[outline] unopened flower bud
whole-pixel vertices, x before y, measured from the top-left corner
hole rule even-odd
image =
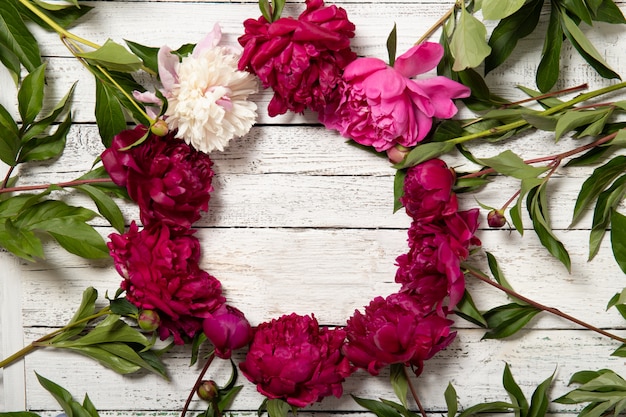
[[[501,210],[494,209],[489,212],[487,217],[488,223],[489,226],[493,228],[499,228],[503,227],[506,223],[506,219],[504,215],[504,211],[502,210]]]
[[[216,400],[219,394],[217,385],[214,381],[210,380],[202,380],[197,390],[197,393],[200,398],[207,401],[211,401]]]
[[[138,324],[141,329],[145,331],[155,331],[159,326],[161,321],[159,316],[157,312],[152,310],[142,310],[139,315],[138,320]]]
[[[387,154],[389,161],[395,164],[402,162],[407,154],[409,153],[410,149],[405,147],[401,145],[395,145],[395,146],[387,150]]]
[[[167,124],[163,119],[159,119],[150,127],[150,131],[155,135],[161,137],[166,135],[169,131],[169,129]]]

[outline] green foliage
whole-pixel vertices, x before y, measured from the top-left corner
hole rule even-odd
[[[281,17],[282,11],[285,4],[285,0],[274,0],[270,2],[270,0],[259,0],[259,7],[262,14],[268,22],[273,22]]]
[[[404,193],[404,181],[407,174],[406,170],[398,169],[395,174],[394,179],[394,202],[393,211],[394,213],[402,208],[403,206],[400,200]]]
[[[30,73],[42,65],[38,43],[25,24],[17,8],[15,0],[5,0],[0,3],[0,45],[4,46],[0,50],[5,58],[1,62],[7,61],[12,62],[17,61],[27,69]],[[19,72],[15,73],[14,64],[7,68],[13,72],[15,79],[19,78]]]
[[[555,402],[562,404],[573,404],[590,403],[577,415],[580,417],[599,417],[608,414],[611,410],[616,417],[626,409],[626,382],[622,377],[610,370],[603,369],[598,371],[584,371],[578,372],[571,377],[569,384],[579,384],[581,385],[577,388],[556,399]]]
[[[224,415],[224,411],[229,407],[236,395],[240,392],[243,387],[242,385],[235,385],[238,377],[238,372],[237,367],[231,359],[231,376],[225,387],[218,387],[217,394],[217,398],[213,401],[210,404],[206,411],[196,416],[199,417],[219,417]],[[276,407],[281,408],[276,412],[283,413],[283,409],[286,408],[284,412],[286,416],[289,406],[286,402],[281,402],[285,404],[280,404],[280,403],[269,405],[269,407]]]
[[[461,71],[470,68],[474,68],[481,64],[490,53],[491,49],[488,45],[486,39],[487,32],[484,24],[471,14],[463,7],[460,12],[460,16],[458,20],[453,34],[450,41],[450,48],[454,61],[452,68],[453,71]]]
[[[481,313],[476,306],[470,294],[466,288],[464,295],[456,307],[455,314],[464,319],[474,324],[484,328],[488,327],[487,322]]]
[[[394,26],[387,39],[386,45],[387,47],[389,62],[389,66],[394,66],[396,57],[397,49],[397,29],[395,23]]]

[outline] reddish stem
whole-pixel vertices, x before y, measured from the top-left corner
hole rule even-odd
[[[415,401],[419,409],[422,416],[423,417],[427,417],[427,414],[420,401],[415,389],[408,372],[408,367],[405,366],[403,369],[405,374],[411,394]]]
[[[199,375],[186,401],[182,411],[180,417],[185,417],[187,411],[193,397],[202,382],[204,376],[208,370],[208,369],[215,357],[215,353],[211,353]]]
[[[523,296],[518,293],[495,282],[485,275],[473,269],[468,269],[468,273],[480,280],[504,292],[512,297],[516,298],[538,309],[552,314],[579,325],[583,327],[624,344],[626,344],[626,339],[625,339],[582,321],[555,308],[546,306],[528,298]]]
[[[44,190],[48,188],[53,185],[56,185],[60,187],[70,187],[87,184],[102,183],[110,183],[113,181],[109,178],[94,178],[96,179],[72,180],[74,181],[63,182],[56,184],[42,184],[27,186],[18,186],[14,187],[0,188],[0,193],[6,193],[26,191],[37,190]]]
[[[503,105],[501,108],[505,108],[530,102],[538,101],[544,99],[554,97],[558,95],[566,94],[582,90],[586,90],[589,84],[585,83],[580,85],[553,92],[546,93],[538,96],[532,97]]]

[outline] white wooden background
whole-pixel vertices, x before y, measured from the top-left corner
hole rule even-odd
[[[385,160],[345,144],[341,137],[320,127],[312,115],[268,118],[265,109],[271,95],[263,92],[254,97],[262,111],[258,123],[247,136],[233,143],[225,152],[214,154],[216,177],[210,212],[197,224],[203,247],[203,267],[220,279],[231,302],[246,312],[253,325],[291,311],[303,314],[314,312],[321,323],[339,325],[375,296],[396,292],[394,259],[406,250],[407,217],[402,213],[392,214],[393,171]],[[578,370],[610,368],[626,377],[625,360],[609,356],[618,344],[557,318],[541,315],[522,334],[505,341],[480,341],[483,331],[459,319],[457,338],[449,348],[432,359],[416,383],[422,402],[431,415],[441,415],[446,409],[443,393],[449,381],[455,385],[463,407],[479,402],[509,399],[500,384],[503,367],[506,362],[529,397],[532,389],[556,370],[552,399],[566,392],[569,376]],[[567,230],[576,194],[589,169],[560,169],[551,184],[551,212],[556,230],[571,253],[573,266],[571,275],[541,247],[531,230],[523,238],[509,230],[479,230],[484,249],[495,254],[511,284],[521,293],[624,336],[624,320],[613,310],[604,310],[610,297],[626,286],[626,278],[614,262],[609,246],[604,244],[594,262],[586,263],[589,213],[574,230]],[[29,410],[56,416],[60,407],[35,379],[35,371],[65,387],[81,399],[86,391],[103,416],[178,415],[200,368],[188,366],[190,350],[178,347],[165,357],[171,377],[169,383],[147,373],[124,378],[78,355],[40,350],[0,373],[0,410]],[[38,337],[64,324],[72,315],[85,287],[92,285],[103,293],[115,291],[121,281],[110,262],[87,262],[49,245],[47,260],[30,265],[0,251],[0,356],[4,357]],[[242,20],[260,15],[255,2],[114,0],[84,2],[96,7],[74,32],[96,42],[128,39],[151,46],[167,44],[174,48],[184,43],[197,41],[219,21],[228,40],[234,42],[242,32]],[[70,180],[87,170],[102,149],[93,117],[94,85],[90,75],[67,53],[57,37],[35,29],[48,62],[49,104],[60,98],[74,81],[79,79],[73,110],[75,120],[64,156],[57,163],[36,165],[20,172],[23,184]],[[336,3],[345,8],[357,28],[353,46],[357,53],[386,59],[385,40],[395,21],[400,39],[399,52],[404,51],[453,4],[451,0],[409,0],[369,2],[353,1]],[[514,85],[533,86],[535,67],[544,38],[537,33],[524,41],[510,62],[487,78],[495,92],[521,98]],[[535,133],[497,145],[477,144],[471,147],[479,156],[492,156],[509,147],[527,159],[575,147],[576,141],[566,137],[556,146],[549,134]],[[624,28],[600,25],[589,35],[607,61],[617,71],[626,74]],[[563,51],[561,88],[588,82],[592,88],[608,84],[587,67],[568,46]],[[385,373],[377,379],[358,371],[345,384],[345,392],[368,398],[394,398]],[[463,210],[477,206],[474,198],[493,206],[501,206],[517,187],[515,180],[499,179],[478,194],[460,197]],[[363,411],[347,396],[340,400],[330,398],[306,411],[327,415],[358,415]],[[502,294],[470,278],[468,284],[482,310],[507,301]],[[236,415],[253,416],[262,399],[242,376],[246,385],[234,404]],[[15,92],[6,73],[0,72],[0,101],[14,110]],[[553,404],[548,412],[572,416],[578,408]],[[217,365],[208,376],[223,382],[227,365]],[[304,5],[289,4],[284,13],[296,15]],[[131,205],[124,207],[128,222],[138,215]],[[452,166],[463,164],[462,158],[452,155],[445,158]],[[472,261],[484,267],[484,255],[480,253]],[[103,236],[113,231],[100,222]],[[204,405],[194,400],[192,410],[201,410]],[[70,195],[68,201],[87,203]]]

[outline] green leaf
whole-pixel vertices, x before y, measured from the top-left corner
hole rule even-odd
[[[470,294],[466,289],[462,298],[456,307],[455,313],[460,317],[468,321],[484,328],[488,327],[485,319],[476,306]]]
[[[81,304],[67,325],[70,325],[79,322],[94,314],[95,310],[95,305],[98,295],[97,290],[92,287],[89,287],[83,291]],[[81,333],[88,323],[84,322],[73,326],[51,339],[50,338],[50,343],[57,343],[71,338]]]
[[[388,37],[386,42],[389,60],[389,66],[393,67],[395,63],[397,48],[397,28],[394,22],[394,26]]]
[[[616,211],[612,211],[611,220],[611,243],[614,257],[622,271],[626,273],[626,217]]]
[[[76,347],[118,342],[125,343],[136,343],[143,346],[149,346],[149,342],[144,335],[121,320],[119,315],[115,314],[109,314],[106,318],[84,336],[71,340],[67,340],[53,343],[57,347]]]
[[[108,85],[102,82],[96,82],[96,103],[95,114],[98,127],[102,142],[105,147],[110,147],[113,137],[120,132],[126,129],[126,120],[121,105],[114,92]]]
[[[280,399],[268,399],[266,404],[267,410],[269,417],[286,417],[290,407],[288,403]]]
[[[491,309],[483,315],[487,321],[488,325],[492,330],[484,334],[483,339],[500,339],[508,337],[514,334],[520,330],[536,315],[542,311],[530,305],[522,305],[514,303],[500,306]]]
[[[74,83],[66,95],[58,102],[50,113],[50,114],[30,125],[26,130],[22,136],[22,142],[26,142],[46,131],[53,122],[62,114],[68,111],[70,107],[70,99],[72,96],[75,89],[76,83]]]
[[[351,396],[359,405],[372,412],[379,417],[402,417],[402,415],[393,407],[380,401],[362,398],[352,395]]]
[[[550,15],[549,23],[545,38],[540,62],[537,68],[536,77],[536,85],[542,93],[549,91],[555,84],[560,73],[560,55],[563,42],[563,34],[560,20],[557,12],[553,11]]]
[[[111,312],[117,315],[124,316],[136,316],[139,312],[138,308],[124,297],[118,298],[110,300],[110,306]]]
[[[548,397],[548,391],[551,385],[554,375],[553,373],[552,375],[542,382],[535,390],[531,398],[531,403],[526,417],[544,417],[546,413],[550,401]]]
[[[458,415],[458,417],[467,417],[483,413],[496,413],[509,412],[515,409],[515,405],[505,402],[497,401],[495,402],[491,402],[478,404],[468,408]]]
[[[588,25],[592,26],[592,17],[589,10],[587,6],[583,0],[561,0],[561,4],[570,12]]]
[[[99,417],[99,414],[94,405],[91,401],[88,395],[86,394],[84,399],[83,402],[83,408],[89,413],[90,417]]]
[[[452,142],[432,142],[416,146],[417,147],[413,148],[401,163],[394,165],[394,168],[398,169],[402,169],[417,165],[428,160],[432,159],[449,152],[456,148]]]
[[[447,417],[455,417],[458,410],[458,402],[457,395],[456,391],[451,383],[449,383],[444,393],[445,402],[448,410]]]
[[[67,136],[72,125],[71,113],[68,113],[64,121],[60,124],[52,135],[33,139],[26,142],[22,148],[18,161],[19,163],[31,161],[41,161],[55,158],[61,155],[65,148]]]
[[[259,7],[263,17],[269,22],[273,22],[272,13],[272,8],[270,3],[269,0],[259,0]]]
[[[593,259],[599,250],[600,244],[604,236],[611,219],[611,213],[616,210],[626,194],[626,174],[614,181],[611,187],[604,191],[598,196],[594,212],[592,226],[589,239],[589,260]]]
[[[407,378],[405,371],[405,365],[401,363],[397,364],[392,364],[390,367],[390,382],[392,386],[397,397],[405,408],[408,408],[407,401],[407,395],[409,386]]]
[[[41,417],[40,415],[35,413],[23,411],[19,412],[0,412],[0,417]]]
[[[394,213],[402,208],[403,206],[400,200],[404,193],[404,181],[407,174],[406,170],[398,169],[394,177],[394,202],[393,211]]]
[[[15,255],[33,263],[36,258],[44,259],[43,246],[41,240],[31,231],[17,228],[9,218],[0,223],[0,245]]]
[[[621,80],[621,77],[614,71],[610,68],[601,55],[572,19],[565,12],[561,12],[561,17],[565,34],[572,44],[580,54],[602,77],[610,79],[616,78]]]
[[[118,232],[123,233],[124,231],[125,224],[123,215],[118,205],[114,201],[114,200],[101,190],[89,184],[75,186],[74,188],[86,194],[93,200],[97,207],[100,214],[102,214]]]
[[[495,280],[502,286],[512,291],[514,291],[513,287],[510,284],[506,279],[498,264],[497,260],[494,255],[489,252],[486,252],[488,263],[489,268]],[[527,303],[523,301],[513,297],[508,296],[513,299],[518,303],[522,305],[527,305]]]
[[[505,18],[511,15],[519,10],[524,4],[525,0],[512,0],[508,1],[496,0],[483,0],[483,4],[482,8],[483,14],[484,19],[489,20],[500,20]]]
[[[68,28],[77,20],[94,8],[91,6],[82,5],[78,8],[76,1],[72,1],[75,3],[75,7],[73,7],[66,5],[47,3],[46,4],[57,6],[64,6],[63,8],[59,8],[56,10],[51,10],[41,9],[40,11],[50,19],[63,28]],[[55,31],[52,27],[29,9],[21,4],[17,5],[23,17],[32,21],[46,30],[51,31]]]
[[[490,53],[491,49],[488,45],[486,39],[487,32],[484,24],[473,16],[463,7],[450,43],[451,52],[455,59],[452,69],[455,71],[461,71],[467,68],[474,68],[480,65]]]
[[[521,181],[520,193],[517,201],[514,207],[511,208],[509,212],[511,217],[512,222],[519,234],[523,236],[523,224],[521,215],[522,211],[522,206],[524,197],[533,189],[540,186],[543,182],[543,180],[539,178],[526,178]]]
[[[592,174],[584,182],[578,195],[574,208],[572,221],[569,227],[572,227],[580,218],[583,214],[585,209],[590,205],[592,201],[596,200],[602,191],[608,187],[626,168],[626,156],[617,156],[607,163],[600,167],[596,168]]]
[[[18,11],[12,1],[0,1],[0,44],[2,44],[17,57],[22,65],[30,72],[31,72],[42,65],[40,52],[37,41],[25,25]]]
[[[99,65],[111,71],[128,72],[133,72],[142,68],[142,61],[135,55],[119,44],[109,39],[101,47],[96,50],[89,52],[76,54],[77,56],[85,59],[92,65]]]
[[[159,48],[145,46],[138,43],[127,40],[124,40],[132,52],[143,61],[143,65],[154,73],[158,75],[158,54]]]
[[[529,113],[522,116],[529,124],[538,129],[546,131],[553,131],[556,129],[559,118],[558,116],[542,116],[535,114]]]
[[[594,16],[594,20],[608,23],[613,24],[621,24],[626,23],[626,19],[618,6],[611,0],[602,0]]]
[[[609,113],[612,109],[600,109],[598,110],[594,110],[580,111],[574,110],[566,112],[558,118],[555,131],[555,140],[557,141],[561,138],[563,134],[573,130],[582,126],[588,125],[600,120]]]
[[[546,171],[549,167],[534,167],[527,164],[517,155],[513,151],[507,150],[494,157],[490,158],[479,159],[478,162],[484,165],[492,168],[498,172],[505,175],[520,179],[525,179],[534,178]]]
[[[57,384],[36,373],[37,378],[39,382],[57,401],[64,411],[68,416],[72,416],[71,406],[71,402],[74,401],[71,394],[66,390]]]
[[[10,74],[15,84],[18,85],[20,79],[21,71],[21,64],[19,58],[8,48],[4,44],[0,43],[0,62],[6,67]]]
[[[529,405],[527,400],[519,386],[516,382],[512,374],[508,363],[505,364],[505,369],[503,373],[503,385],[510,397],[512,404],[516,407],[515,412],[515,417],[526,417],[529,409]]]
[[[272,21],[276,21],[277,20],[281,17],[283,9],[285,4],[285,0],[273,0],[273,4]]]
[[[23,124],[28,125],[32,123],[42,109],[43,104],[45,77],[45,72],[46,64],[42,64],[27,75],[23,80],[18,92],[18,108]]]
[[[109,350],[124,349],[123,347],[130,349],[128,346],[117,343],[110,343],[112,344],[94,345],[71,347],[66,348],[72,351],[81,354],[95,360],[102,365],[122,375],[134,373],[140,370],[142,367],[118,355],[119,352],[110,353]]]
[[[21,143],[19,136],[19,128],[8,111],[4,107],[0,105],[0,130],[3,132],[0,135],[0,160],[10,166],[15,166]]]

